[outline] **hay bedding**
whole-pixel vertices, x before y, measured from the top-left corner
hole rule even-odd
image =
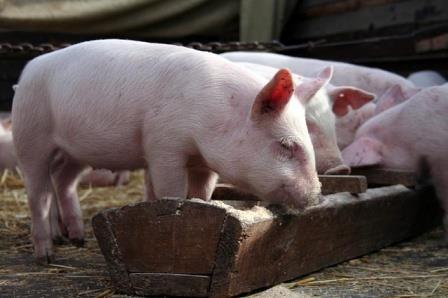
[[[86,228],[86,245],[83,249],[65,245],[56,247],[57,263],[46,267],[36,266],[33,261],[31,243],[29,237],[29,219],[27,203],[22,181],[19,176],[6,173],[0,177],[0,297],[118,297],[109,281],[107,269],[92,232],[90,220],[94,213],[105,208],[120,206],[140,200],[143,194],[143,172],[132,173],[129,185],[116,188],[84,188],[79,192]],[[376,253],[335,266],[307,276],[293,282],[282,284],[284,290],[280,296],[329,297],[448,297],[448,248],[441,246],[442,231],[438,229],[415,240],[384,249]]]

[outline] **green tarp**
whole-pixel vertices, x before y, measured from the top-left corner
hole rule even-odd
[[[231,40],[241,39],[247,41],[253,40],[266,41],[277,38],[285,19],[286,12],[290,11],[297,0],[0,0],[0,28],[12,30],[47,32],[56,32],[86,34],[118,34],[153,39],[175,39],[193,37],[201,37]]]

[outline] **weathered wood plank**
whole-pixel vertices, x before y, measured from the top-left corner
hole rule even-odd
[[[149,203],[141,203],[111,211],[106,215],[109,219],[109,224],[118,247],[122,262],[129,272],[147,272],[193,274],[201,274],[206,275],[211,273],[214,266],[215,255],[221,229],[226,213],[224,209],[203,204],[198,204],[187,200],[173,199],[166,199]]]
[[[127,269],[125,266],[114,235],[111,224],[108,217],[109,211],[101,212],[94,216],[92,220],[92,227],[102,253],[104,255],[111,278],[112,282],[123,292],[128,293],[132,293],[133,289]]]
[[[157,295],[170,296],[207,297],[210,280],[210,276],[180,274],[158,273],[131,273],[129,275],[132,285],[135,289],[135,294],[140,295],[149,295],[153,296]]]
[[[367,183],[366,178],[362,176],[350,175],[319,175],[319,179],[322,184],[322,194],[326,195],[340,192],[361,193],[367,191]],[[228,200],[239,201],[260,201],[255,195],[243,192],[239,190],[230,184],[225,184],[221,183],[217,185],[217,186],[212,196],[212,200],[220,200],[224,201]]]
[[[356,175],[361,175],[366,177],[368,185],[393,185],[400,184],[408,187],[412,187],[416,185],[417,181],[416,174],[408,171],[397,170],[393,169],[386,169],[364,168],[352,168],[352,173]]]
[[[322,184],[322,194],[326,195],[341,192],[362,193],[367,191],[367,181],[364,176],[346,175],[319,175],[319,179]]]
[[[345,192],[326,196],[325,202],[304,212],[297,212],[276,207],[265,208],[257,206],[250,210],[238,210],[218,202],[208,203],[196,200],[167,199],[148,203],[142,203],[100,213],[95,217],[93,226],[101,248],[108,263],[112,263],[114,282],[121,292],[132,294],[228,297],[267,287],[376,250],[396,242],[415,236],[440,222],[441,212],[434,194],[426,189],[415,191],[399,185],[372,189],[356,195]]]
[[[391,244],[419,234],[440,222],[440,212],[436,198],[430,193],[412,191],[402,186],[392,186],[371,190],[355,197],[347,193],[343,193],[327,196],[327,204],[309,210],[301,214],[274,213],[271,219],[246,223],[236,215],[229,215],[225,222],[224,236],[219,244],[217,259],[211,286],[211,297],[226,297],[248,292],[258,288],[267,287],[320,269],[353,258],[369,253]]]

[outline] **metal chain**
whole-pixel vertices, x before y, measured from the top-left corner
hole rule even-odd
[[[207,43],[193,42],[185,44],[175,43],[175,44],[203,51],[208,51],[216,53],[221,53],[229,51],[278,51],[284,48],[284,45],[279,42],[273,41],[275,42],[211,42]],[[57,44],[45,43],[40,44],[22,43],[13,44],[11,43],[0,43],[0,54],[19,54],[38,55],[67,47],[71,45],[70,43],[61,43]]]

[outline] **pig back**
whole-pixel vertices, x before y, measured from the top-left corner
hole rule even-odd
[[[155,146],[168,136],[175,136],[178,143],[187,142],[202,130],[206,130],[215,123],[225,121],[229,115],[233,115],[232,106],[228,101],[231,97],[241,110],[248,111],[251,101],[241,101],[241,96],[254,98],[256,88],[246,88],[252,84],[250,78],[243,88],[241,82],[245,75],[237,72],[229,62],[217,56],[175,46],[118,40],[102,40],[83,43],[38,57],[28,64],[23,73],[16,93],[15,108],[23,122],[32,114],[43,130],[50,131],[57,145],[95,167],[104,167],[106,162],[108,168],[138,168],[144,164],[143,155],[144,147],[148,144]],[[128,156],[128,160],[122,163],[120,156]],[[30,105],[39,107],[32,111]],[[37,118],[48,120],[38,122]],[[114,161],[115,165],[111,166],[109,161]],[[258,84],[254,81],[252,87]]]

